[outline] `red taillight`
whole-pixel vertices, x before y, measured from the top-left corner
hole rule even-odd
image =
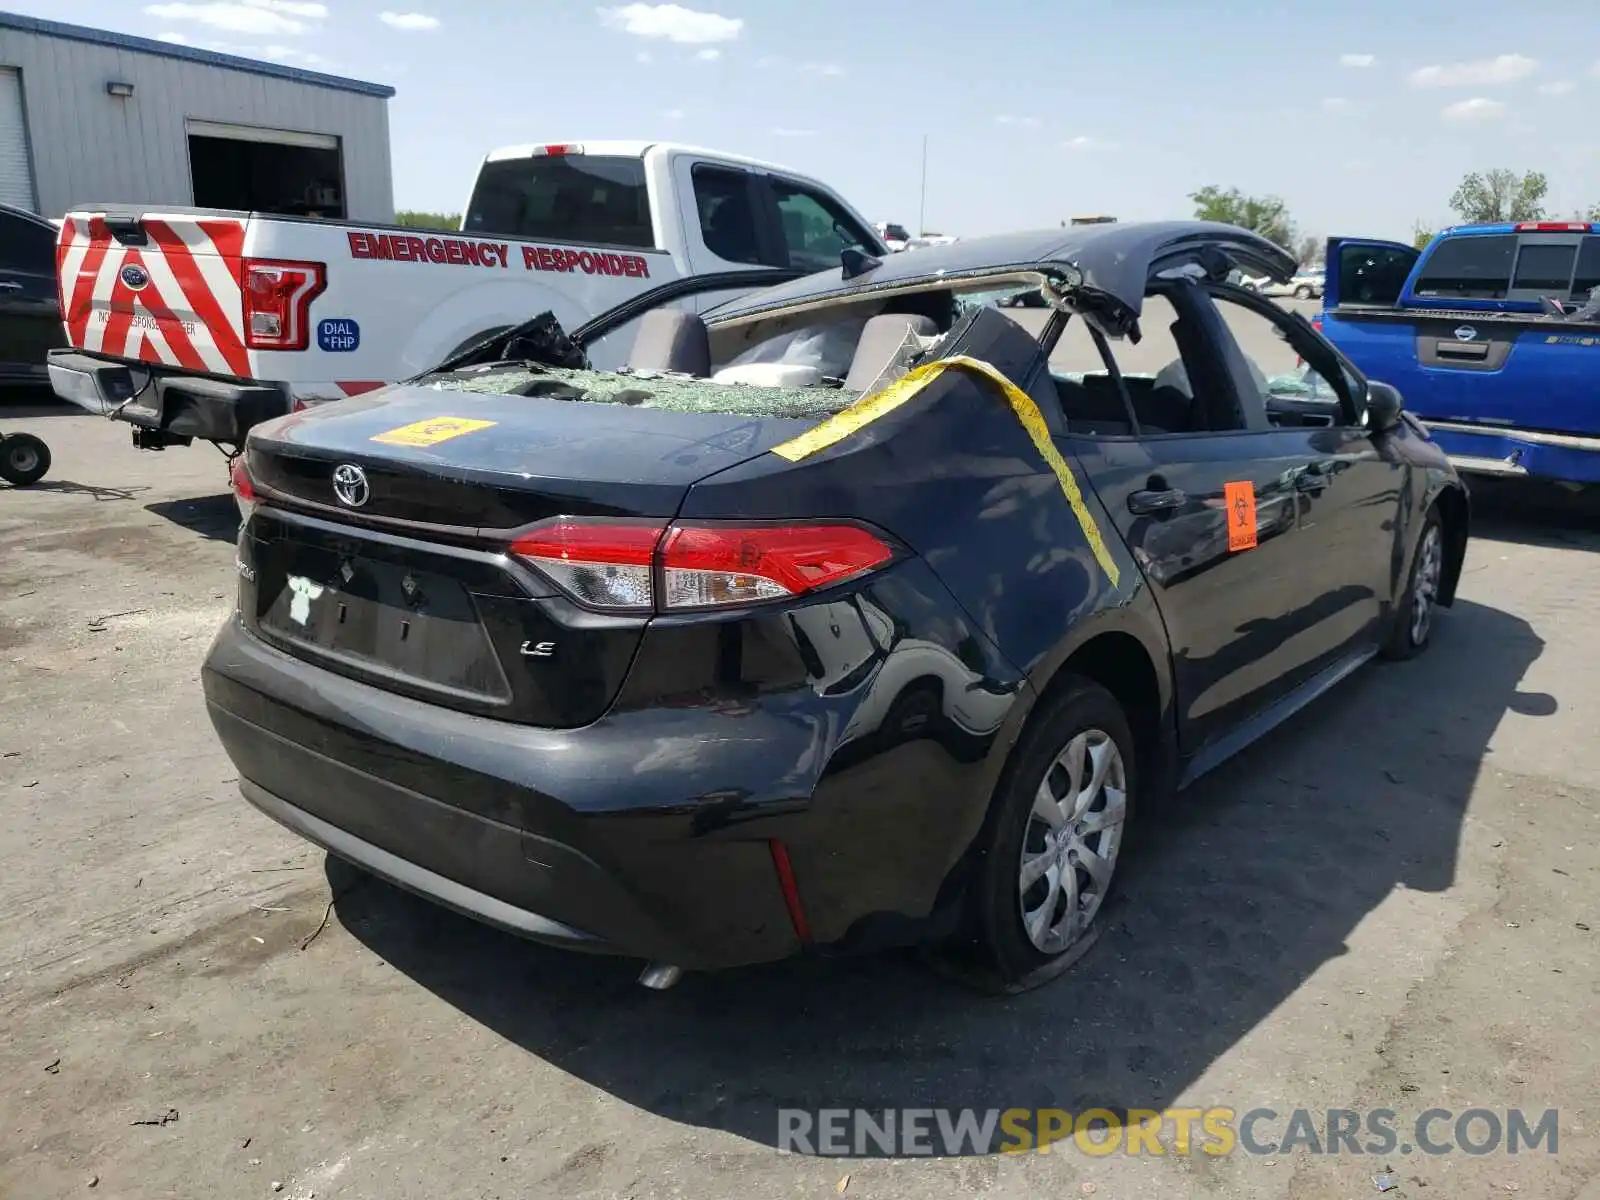
[[[245,259],[243,263],[244,327],[246,348],[257,350],[301,351],[308,348],[310,334],[309,307],[326,288],[325,266],[319,263],[271,260]]]
[[[510,552],[530,562],[582,604],[617,611],[676,611],[721,608],[797,596],[864,574],[893,560],[895,550],[867,529],[844,522],[774,525],[734,525],[660,524],[560,518],[515,539]]]
[[[583,148],[581,144],[548,144],[534,148],[532,152],[534,156],[558,156],[583,153]]]
[[[1587,222],[1540,222],[1523,222],[1516,225],[1517,232],[1589,232],[1591,225]]]
[[[258,497],[248,472],[242,455],[233,459],[230,468],[230,481],[233,490],[240,501],[246,503],[255,503]]]

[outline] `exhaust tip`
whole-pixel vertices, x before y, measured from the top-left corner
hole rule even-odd
[[[665,991],[676,985],[682,977],[682,969],[676,965],[653,963],[646,966],[637,981],[646,988],[658,991]]]

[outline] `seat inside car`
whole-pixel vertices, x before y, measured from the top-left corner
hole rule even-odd
[[[865,323],[844,382],[845,390],[865,392],[889,369],[910,337],[931,338],[938,334],[938,326],[931,317],[919,314],[888,313],[874,316]]]
[[[673,308],[651,310],[641,318],[627,365],[631,370],[669,372],[703,378],[710,374],[711,355],[708,331],[704,321],[696,314]]]

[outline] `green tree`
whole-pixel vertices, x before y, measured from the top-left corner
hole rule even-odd
[[[1435,236],[1436,232],[1421,222],[1415,222],[1412,233],[1412,245],[1419,250],[1425,249]]]
[[[1531,171],[1520,174],[1504,168],[1498,168],[1483,173],[1473,172],[1465,176],[1449,200],[1450,206],[1465,223],[1486,223],[1535,221],[1545,217],[1544,200],[1548,191],[1548,182],[1544,173]]]
[[[1297,260],[1301,266],[1310,266],[1322,259],[1324,251],[1322,239],[1310,234],[1301,236],[1299,242]]]
[[[396,212],[396,224],[403,226],[421,228],[447,230],[459,230],[461,222],[460,214],[455,214],[408,210]]]
[[[1287,248],[1294,244],[1296,231],[1283,200],[1275,196],[1255,197],[1245,195],[1237,188],[1225,190],[1216,186],[1206,186],[1190,195],[1197,219],[1217,221],[1242,227],[1257,233],[1278,245]]]

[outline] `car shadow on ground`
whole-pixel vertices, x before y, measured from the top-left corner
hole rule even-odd
[[[235,498],[231,492],[218,495],[152,503],[145,506],[146,510],[155,515],[212,540],[232,543],[238,540],[240,525],[240,512]]]
[[[803,960],[707,976],[689,976],[665,994],[634,986],[639,963],[583,957],[537,946],[466,920],[329,860],[338,916],[355,937],[416,982],[528,1052],[624,1101],[670,1119],[778,1145],[780,1109],[941,1107],[1162,1109],[1328,962],[1344,955],[1350,931],[1399,886],[1436,892],[1452,885],[1463,816],[1491,736],[1507,710],[1546,716],[1557,708],[1552,697],[1521,693],[1518,685],[1544,644],[1525,621],[1492,608],[1463,602],[1440,623],[1432,651],[1413,663],[1370,666],[1239,758],[1213,773],[1146,826],[1143,848],[1124,865],[1120,899],[1103,913],[1100,942],[1063,978],[1022,996],[999,1000],[969,992],[906,952],[832,961]]]
[[[1477,479],[1471,482],[1473,540],[1505,542],[1559,549],[1583,549],[1600,552],[1600,487],[1591,487],[1576,493],[1548,483],[1523,480]]]

